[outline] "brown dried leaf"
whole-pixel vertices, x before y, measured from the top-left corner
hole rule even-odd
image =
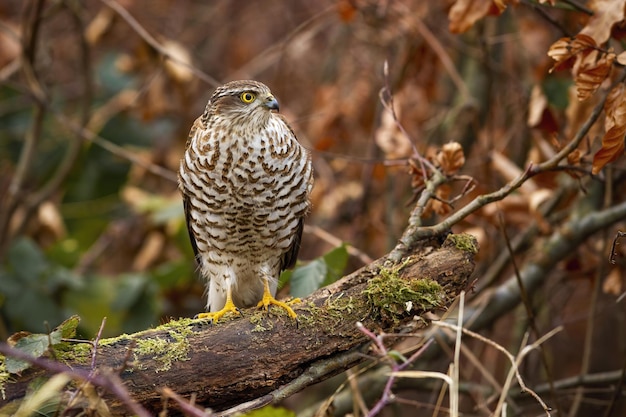
[[[594,51],[595,53],[588,54],[577,62],[581,63],[574,66],[574,78],[577,89],[577,94],[578,100],[582,101],[590,97],[598,88],[610,74],[615,56],[613,53],[605,54],[598,51]]]
[[[337,12],[341,20],[345,23],[351,22],[354,18],[358,10],[353,2],[348,0],[340,0],[337,4]]]
[[[529,101],[528,110],[528,114],[527,123],[529,127],[534,127],[538,125],[541,120],[544,111],[547,107],[548,101],[540,86],[535,84],[532,89]]]
[[[619,268],[613,268],[606,278],[602,284],[603,293],[618,296],[623,292],[622,274]]]
[[[573,165],[571,166],[579,165],[582,157],[583,155],[582,151],[579,149],[575,149],[575,150],[569,153],[567,157],[568,165]]]
[[[547,98],[539,85],[535,85],[532,89],[529,104],[527,123],[529,127],[538,128],[550,134],[556,133],[559,129],[558,123],[556,118],[549,107]]]
[[[603,167],[609,163],[619,158],[624,152],[624,139],[626,132],[626,125],[619,126],[615,126],[606,133],[602,140],[602,148],[594,155],[592,167],[592,173],[597,175]]]
[[[66,228],[61,213],[56,205],[49,201],[46,201],[40,205],[38,209],[37,216],[40,223],[40,227],[45,231],[50,233],[55,240],[58,240],[66,235]]]
[[[550,224],[544,217],[540,209],[543,204],[551,198],[554,193],[553,191],[546,188],[542,188],[531,193],[528,197],[528,207],[530,212],[533,216],[542,234],[546,234],[550,232],[551,228]]]
[[[444,184],[438,187],[435,194],[439,200],[432,200],[432,207],[433,211],[439,215],[444,215],[449,213],[453,209],[447,202],[449,199],[451,192],[451,188],[448,184]]]
[[[162,49],[166,52],[167,56],[164,63],[164,67],[167,74],[176,82],[183,84],[191,82],[194,78],[193,72],[190,68],[192,61],[191,55],[187,48],[178,42],[170,39],[165,39],[162,43]]]
[[[409,162],[409,167],[408,172],[411,176],[411,187],[415,190],[419,189],[424,183],[424,175],[423,177],[424,172],[418,161],[414,159],[409,159],[408,164]]]
[[[390,111],[385,111],[382,113],[380,126],[375,133],[375,142],[385,154],[386,158],[393,159],[405,158],[411,155],[412,151],[412,147],[409,141],[400,131]]]
[[[622,82],[620,84],[614,87],[608,94],[604,108],[605,112],[605,130],[611,129],[613,126],[626,123],[626,117],[624,114],[624,106],[626,106],[626,87]]]
[[[517,0],[493,0],[493,2],[497,9],[499,14],[503,13],[506,8],[508,4],[516,4],[520,2]]]
[[[626,51],[623,52],[617,55],[616,60],[619,64],[624,65],[626,65]]]
[[[132,268],[135,271],[144,271],[156,262],[163,252],[166,242],[165,237],[161,232],[153,231],[146,236],[139,252],[135,257],[133,261]]]
[[[605,126],[606,132],[602,140],[602,148],[594,155],[592,167],[592,173],[597,174],[604,166],[620,157],[624,152],[624,138],[626,134],[626,87],[622,84],[618,84],[609,94],[605,106],[606,117],[605,118]]]
[[[583,34],[579,34],[571,38],[567,37],[557,40],[550,48],[547,54],[556,61],[550,72],[556,69],[561,69],[572,64],[570,60],[579,54],[583,53],[588,54],[597,47],[596,43],[593,38]]]
[[[436,160],[445,175],[453,175],[464,165],[465,161],[464,153],[461,145],[457,142],[449,142],[451,143],[444,144],[436,156]]]
[[[22,30],[20,28],[17,24],[7,20],[1,20],[0,23],[3,27],[0,31],[0,68],[7,69],[3,67],[11,62],[17,62],[17,58],[20,56],[21,50],[21,45],[19,37]],[[11,36],[10,33],[18,34],[18,36]]]
[[[114,10],[108,7],[102,7],[100,10],[87,26],[84,35],[87,42],[91,45],[97,44],[109,30],[113,23],[115,15]]]
[[[553,191],[546,188],[542,188],[533,192],[529,195],[528,202],[531,213],[539,213],[540,206],[545,202],[551,198],[554,193]]]
[[[625,8],[626,0],[592,0],[588,6],[595,13],[590,17],[586,26],[581,30],[580,34],[588,35],[593,38],[599,44],[603,44],[609,39],[613,25],[623,20]]]
[[[448,184],[444,184],[436,189],[435,194],[437,198],[430,199],[427,204],[423,212],[422,217],[426,217],[430,216],[433,212],[439,215],[444,215],[449,213],[453,208],[447,202],[451,193],[451,188]]]
[[[450,9],[448,17],[450,21],[449,26],[449,30],[453,33],[461,33],[466,31],[473,26],[475,22],[487,15],[492,5],[492,0],[457,0]]]

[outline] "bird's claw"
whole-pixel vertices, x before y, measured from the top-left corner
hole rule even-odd
[[[269,311],[269,306],[273,304],[274,305],[283,308],[292,319],[297,319],[297,315],[294,310],[289,306],[302,301],[298,298],[295,298],[287,302],[283,302],[275,299],[269,292],[266,292],[261,300],[257,305],[258,308],[263,308],[267,311]]]
[[[218,322],[218,320],[228,313],[234,313],[242,316],[241,311],[229,300],[227,300],[226,305],[220,310],[216,312],[209,312],[199,313],[193,318],[197,319],[209,321],[210,324],[214,324]]]

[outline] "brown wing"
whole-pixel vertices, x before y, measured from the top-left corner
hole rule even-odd
[[[188,195],[183,194],[183,201],[186,223],[191,245],[193,249],[196,261],[199,263],[200,261],[198,249],[196,241],[191,225],[191,219],[190,215],[191,211],[190,207],[191,203]]]
[[[301,239],[303,231],[304,223],[304,218],[300,218],[298,223],[297,228],[290,246],[283,254],[281,258],[281,271],[292,268],[296,263],[298,254],[300,249]]]

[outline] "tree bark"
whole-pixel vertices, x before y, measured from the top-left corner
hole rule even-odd
[[[409,325],[413,329],[427,326],[426,322],[414,317],[436,308],[432,304],[433,296],[438,300],[441,308],[446,308],[467,284],[474,267],[474,256],[477,250],[475,238],[467,235],[449,235],[445,238],[422,241],[417,247],[410,249],[399,263],[394,263],[383,257],[334,283],[317,291],[293,306],[298,315],[297,323],[277,308],[271,308],[270,314],[253,309],[243,310],[243,316],[224,319],[215,325],[187,319],[166,324],[156,329],[100,341],[97,348],[96,369],[101,375],[112,371],[118,374],[132,398],[156,414],[163,407],[162,392],[159,388],[168,387],[184,398],[195,396],[195,403],[215,410],[223,410],[249,400],[262,398],[259,404],[273,402],[272,392],[297,378],[308,378],[300,389],[345,370],[362,359],[362,355],[344,355],[359,350],[366,352],[369,340],[355,325],[358,320],[371,331],[391,333]],[[4,386],[7,402],[23,399],[30,382],[41,376],[49,377],[51,372],[34,367]],[[83,345],[74,345],[75,351],[63,354],[63,359],[72,369],[91,371],[91,352]],[[128,412],[122,400],[110,394],[102,393],[112,414],[123,415]],[[321,372],[310,372],[317,364],[335,358],[349,358]],[[400,289],[385,286],[390,281],[406,286]]]

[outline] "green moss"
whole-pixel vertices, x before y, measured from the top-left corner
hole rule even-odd
[[[168,331],[169,338],[163,338],[160,336],[145,338],[137,338],[135,347],[133,351],[135,363],[139,369],[145,369],[140,362],[144,359],[149,359],[153,360],[158,364],[155,368],[156,373],[170,370],[173,362],[190,360],[188,356],[190,345],[187,337],[193,332],[187,327],[183,332],[172,330]]]
[[[442,288],[437,282],[430,279],[403,279],[397,274],[404,265],[394,269],[382,268],[377,276],[369,280],[367,287],[364,292],[375,313],[384,319],[389,319],[395,322],[410,313],[427,311],[442,306],[445,299],[445,294]]]
[[[6,400],[6,396],[5,387],[6,383],[9,381],[10,377],[10,373],[6,370],[5,361],[5,357],[2,355],[0,355],[0,398],[4,401]]]
[[[62,347],[55,347],[55,356],[61,361],[68,363],[72,362],[73,363],[84,365],[88,364],[90,361],[92,356],[93,348],[92,344],[88,343],[76,343],[72,344],[68,343],[64,343]]]
[[[452,242],[457,249],[474,254],[478,253],[478,248],[476,243],[476,239],[472,235],[464,233],[459,234],[449,234],[445,240]]]
[[[345,320],[347,315],[350,315],[353,311],[362,309],[362,302],[357,298],[340,293],[329,297],[324,301],[324,305],[320,308],[311,302],[305,307],[300,308],[306,312],[298,315],[298,322],[300,326],[312,326],[333,329],[338,328]]]
[[[257,310],[249,319],[250,323],[256,326],[250,331],[255,332],[263,332],[272,330],[274,327],[274,321],[270,319],[268,321],[268,313],[263,310]]]
[[[112,338],[102,339],[99,343],[100,346],[108,346],[117,344],[124,341],[135,341],[135,346],[133,352],[136,365],[139,369],[146,369],[142,365],[141,360],[150,359],[156,361],[157,365],[155,369],[158,372],[168,371],[173,363],[177,361],[185,361],[189,359],[188,354],[190,346],[188,339],[189,336],[195,332],[190,327],[200,321],[196,319],[183,318],[178,320],[173,320],[157,327],[129,335],[125,334]],[[156,334],[167,330],[168,336],[158,335]]]
[[[189,334],[193,333],[190,327],[207,321],[201,319],[181,318],[177,320],[172,320],[164,324],[151,329],[146,330],[131,334],[122,334],[118,336],[110,338],[102,339],[99,341],[99,345],[104,346],[114,345],[120,342],[133,340],[154,334],[166,330],[173,330],[182,333]]]

